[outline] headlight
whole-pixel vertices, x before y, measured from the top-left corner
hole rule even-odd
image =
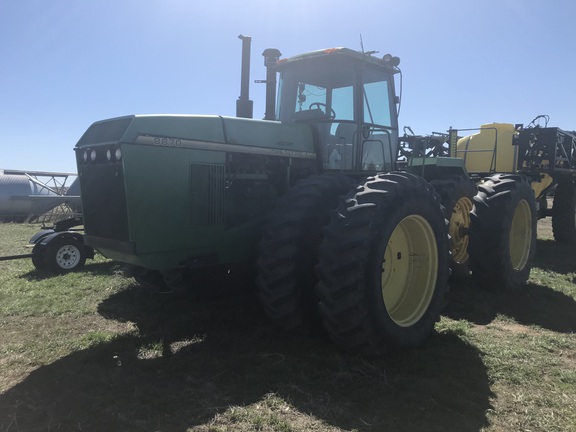
[[[96,150],[93,149],[90,154],[90,158],[92,162],[95,162],[97,154],[96,155]]]
[[[107,159],[110,163],[112,160],[112,153],[110,149],[108,149],[106,153]]]
[[[122,157],[122,152],[120,148],[117,148],[115,152],[115,156],[117,161],[120,161]]]
[[[85,163],[88,161],[88,152],[86,149],[83,154],[83,159]]]

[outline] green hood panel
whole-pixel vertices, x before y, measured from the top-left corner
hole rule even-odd
[[[284,124],[274,121],[246,119],[231,117],[222,117],[226,140],[228,144],[248,145],[260,147],[270,147],[296,151],[300,151],[313,152],[311,128],[307,125],[294,123]]]
[[[267,148],[276,148],[284,150],[300,152],[313,152],[313,143],[311,127],[303,124],[283,124],[279,122],[219,116],[197,115],[137,115],[106,120],[94,123],[86,132],[75,146],[79,148],[97,144],[118,142],[131,143],[139,142],[140,137],[152,137],[159,138],[157,146],[171,146],[173,141],[163,142],[160,138],[166,138],[247,146]]]
[[[78,142],[76,154],[84,212],[86,242],[110,258],[152,269],[163,269],[183,266],[194,267],[201,263],[226,264],[252,261],[256,253],[257,240],[265,216],[278,197],[290,183],[315,171],[316,163],[311,126],[304,124],[284,124],[279,122],[204,115],[137,115],[94,122]]]

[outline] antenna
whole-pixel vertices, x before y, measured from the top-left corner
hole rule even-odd
[[[360,41],[362,54],[370,56],[377,53],[379,52],[375,50],[371,50],[366,52],[364,49],[362,34],[360,34]]]

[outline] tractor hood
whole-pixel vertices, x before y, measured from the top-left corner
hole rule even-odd
[[[76,148],[84,148],[99,144],[127,143],[166,147],[199,148],[205,150],[238,151],[238,145],[256,149],[259,153],[269,153],[274,155],[287,156],[313,157],[313,141],[311,128],[304,124],[283,124],[279,122],[219,116],[197,115],[135,115],[100,121],[92,124],[77,143]]]
[[[256,235],[267,211],[274,205],[275,200],[292,181],[313,171],[317,163],[311,127],[305,124],[283,124],[279,122],[216,116],[176,115],[144,115],[115,118],[94,123],[79,140],[75,148],[84,214],[85,243],[92,246],[109,258],[150,269],[164,269],[208,263],[214,264],[239,262],[254,254],[256,242],[245,240]],[[289,166],[295,174],[294,180],[288,173]]]

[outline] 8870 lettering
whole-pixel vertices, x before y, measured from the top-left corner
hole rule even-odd
[[[154,137],[153,141],[153,145],[159,146],[170,147],[182,147],[182,143],[180,139],[169,138],[163,137]]]

